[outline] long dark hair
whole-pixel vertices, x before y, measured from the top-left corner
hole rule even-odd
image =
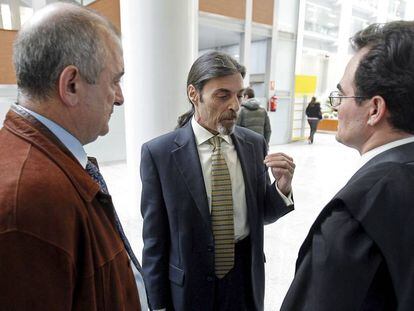
[[[231,75],[238,73],[244,78],[246,73],[245,67],[237,62],[236,60],[229,55],[218,51],[210,51],[200,56],[193,64],[189,72],[187,80],[187,89],[189,85],[193,85],[200,94],[205,84],[211,79]],[[183,127],[192,117],[195,111],[193,104],[190,99],[191,109],[179,117],[178,120],[177,128]]]

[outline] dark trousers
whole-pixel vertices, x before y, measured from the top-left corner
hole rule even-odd
[[[233,269],[228,272],[226,276],[221,279],[216,278],[215,283],[215,290],[214,311],[250,311],[255,310],[253,301],[251,277],[251,251],[250,238],[248,237],[235,244],[235,260]]]
[[[313,142],[315,132],[316,133],[319,120],[313,119],[308,119],[308,122],[310,126],[310,133],[309,140],[312,144]]]

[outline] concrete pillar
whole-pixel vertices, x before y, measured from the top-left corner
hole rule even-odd
[[[20,7],[19,2],[21,1],[15,0],[9,0],[9,4],[11,17],[11,25],[12,29],[16,30],[20,29],[21,24],[20,17]]]
[[[190,108],[186,93],[186,78],[191,65],[196,56],[197,46],[196,38],[198,29],[197,24],[198,0],[179,0],[175,1],[153,0],[120,0],[120,6],[125,68],[125,74],[122,85],[125,101],[125,120],[127,164],[130,189],[126,189],[126,193],[129,197],[130,206],[122,207],[135,215],[139,214],[139,202],[141,185],[139,175],[140,149],[144,142],[174,129],[178,116]]]
[[[251,68],[250,63],[251,43],[252,31],[252,27],[253,5],[253,0],[246,0],[246,8],[245,21],[244,32],[241,36],[240,55],[240,63],[244,65],[247,73],[244,79],[244,85],[249,87],[250,76],[251,72],[250,71]]]
[[[34,12],[44,7],[45,5],[46,7],[47,1],[45,0],[32,0],[32,5]]]
[[[0,6],[0,28],[4,28],[2,16],[1,4]]]
[[[383,23],[387,22],[388,13],[389,11],[389,1],[387,0],[380,0],[378,1],[377,14],[377,22],[379,23]]]
[[[405,14],[404,19],[407,20],[414,20],[414,1],[406,1]]]
[[[268,97],[276,93],[279,98],[278,105],[276,112],[268,112],[272,128],[272,132],[270,144],[283,144],[291,141],[292,125],[294,102],[294,91],[295,73],[296,57],[299,41],[302,45],[303,37],[303,30],[302,28],[301,40],[297,39],[298,35],[298,28],[303,27],[303,21],[301,26],[299,19],[300,4],[301,0],[274,0],[272,37],[270,55],[270,64],[268,68],[270,72],[269,77],[269,81],[274,81],[274,86],[275,90],[271,90],[271,84],[268,85]],[[279,31],[283,29],[284,35]],[[301,45],[298,49],[302,50]]]
[[[304,32],[306,8],[306,0],[299,0],[299,8],[297,20],[297,35],[296,39],[295,68],[295,73],[296,75],[301,74],[302,66],[303,45],[304,37]]]
[[[267,53],[268,57],[267,60],[268,60],[266,76],[267,89],[266,96],[267,100],[269,100],[270,96],[274,95],[276,88],[275,84],[277,68],[276,65],[277,54],[278,44],[279,19],[280,14],[279,5],[280,0],[274,0],[273,11],[273,16],[272,35],[271,42],[268,42],[268,48]]]
[[[349,39],[352,35],[349,23],[352,19],[352,2],[343,0],[341,4],[340,11],[339,22],[338,37],[337,41],[338,45],[337,52],[338,53],[330,55],[329,60],[327,74],[327,87],[330,91],[334,91],[343,74],[346,65],[350,57],[349,52]]]
[[[348,52],[349,43],[349,39],[353,34],[350,33],[350,21],[352,21],[352,1],[342,1],[340,11],[339,21],[338,38],[338,49],[337,53],[339,57],[345,59]]]

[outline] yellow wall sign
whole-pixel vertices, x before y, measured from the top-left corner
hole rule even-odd
[[[316,90],[317,78],[317,76],[307,75],[296,75],[295,78],[295,94],[314,94]]]

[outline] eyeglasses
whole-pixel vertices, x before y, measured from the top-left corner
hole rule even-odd
[[[330,93],[329,98],[329,102],[330,106],[334,108],[338,107],[341,103],[341,100],[344,98],[358,98],[363,99],[368,97],[362,96],[346,96],[342,95],[339,91],[334,91]]]

